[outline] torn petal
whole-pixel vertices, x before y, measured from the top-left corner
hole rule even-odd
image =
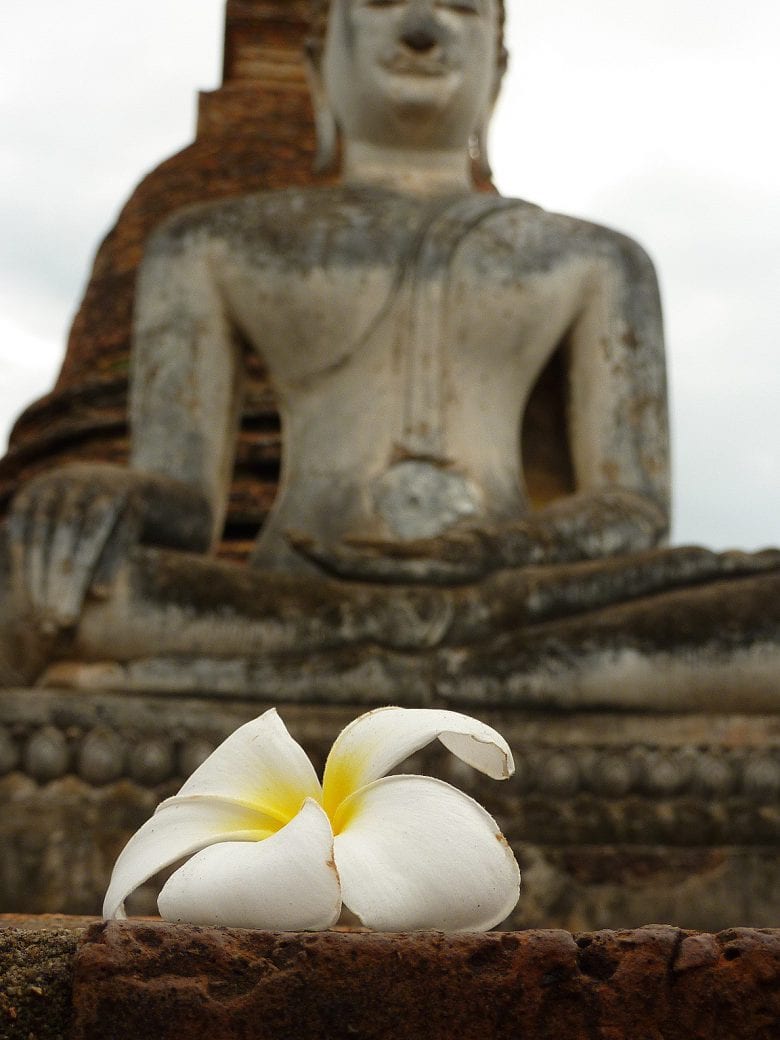
[[[389,707],[372,711],[358,718],[344,729],[332,747],[326,764],[323,782],[323,805],[333,814],[342,800],[363,786],[385,775],[406,758],[437,738],[454,754],[475,768],[495,779],[507,779],[515,770],[509,745],[498,732],[485,724],[460,713],[446,710]]]
[[[225,843],[213,845],[194,856],[172,876],[162,890],[158,902],[161,915],[169,921],[181,921],[210,926],[225,926],[279,930],[318,930],[330,927],[338,920],[341,908],[341,891],[333,854],[333,836],[329,820],[319,805],[308,799],[300,812],[292,821],[271,837],[256,843]]]
[[[387,931],[434,929],[457,931],[486,931],[503,921],[515,907],[519,896],[520,873],[512,851],[491,816],[471,798],[448,784],[430,777],[392,776],[381,779],[353,795],[341,808],[334,821],[336,861],[341,879],[344,904],[370,928]]]

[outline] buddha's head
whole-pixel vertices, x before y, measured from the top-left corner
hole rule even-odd
[[[507,61],[503,44],[504,0],[314,0],[314,31],[308,48],[312,67],[320,149],[320,166],[332,161],[337,127],[345,141],[385,147],[468,150],[487,168],[484,151],[485,132]]]

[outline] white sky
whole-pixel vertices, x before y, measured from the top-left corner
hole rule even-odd
[[[658,265],[666,309],[675,468],[675,541],[750,548],[780,543],[780,164],[777,111],[780,95],[780,0],[515,0],[509,0],[512,66],[493,128],[493,162],[501,191],[617,227],[643,242]],[[224,0],[37,0],[3,0],[0,15],[0,449],[14,415],[52,385],[97,244],[142,174],[192,140],[196,91],[219,83]]]

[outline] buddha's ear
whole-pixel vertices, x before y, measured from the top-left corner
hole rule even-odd
[[[487,150],[487,135],[489,119],[482,120],[471,136],[469,143],[469,150],[475,172],[479,180],[492,180],[492,170]]]
[[[325,88],[322,70],[322,56],[323,48],[320,41],[311,39],[307,41],[304,50],[304,63],[312,101],[316,136],[316,150],[314,164],[315,173],[325,173],[334,169],[337,161],[338,143],[338,130],[336,120]]]
[[[492,171],[488,151],[488,131],[495,104],[497,93],[495,93],[469,139],[469,150],[474,170],[478,178],[487,181],[492,181]]]
[[[469,141],[469,150],[475,172],[480,179],[492,181],[492,169],[488,152],[488,133],[490,124],[500,92],[506,64],[506,52],[504,49],[497,62],[495,79],[488,104],[472,134]]]

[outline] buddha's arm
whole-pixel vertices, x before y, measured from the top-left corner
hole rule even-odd
[[[158,540],[179,542],[187,547],[202,549],[214,544],[221,535],[233,466],[241,398],[243,361],[217,280],[214,248],[207,233],[173,224],[157,233],[149,244],[139,280],[135,314],[130,411],[132,470],[157,479],[163,489],[170,484],[171,495],[150,503],[149,523],[159,522]],[[187,488],[181,509],[177,509],[177,486]]]
[[[235,438],[239,378],[238,357],[211,273],[208,251],[201,243],[163,233],[155,238],[145,261],[137,295],[131,412],[132,454],[130,468],[93,463],[65,466],[32,480],[14,500],[7,529],[13,599],[39,629],[53,635],[78,623],[86,595],[108,595],[117,569],[138,541],[199,551],[207,550],[221,530]]]
[[[538,522],[547,527],[547,540],[566,542],[569,551],[549,545],[553,556],[577,553],[582,559],[642,550],[658,544],[668,534],[670,481],[666,387],[662,318],[657,281],[651,261],[635,242],[610,233],[606,255],[597,260],[583,308],[570,332],[568,352],[569,440],[577,493],[536,514]]]

